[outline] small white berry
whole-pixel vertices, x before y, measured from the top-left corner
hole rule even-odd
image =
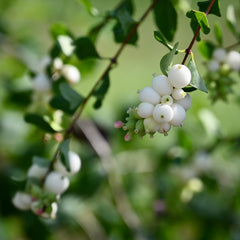
[[[149,87],[145,87],[141,92],[140,90],[139,96],[139,100],[142,102],[147,102],[153,104],[158,104],[160,101],[160,97],[159,95],[153,88]]]
[[[185,93],[183,89],[177,89],[177,88],[173,90],[172,95],[175,100],[179,100],[185,97],[186,95],[186,91]]]
[[[170,123],[174,126],[181,126],[186,116],[186,113],[183,107],[179,104],[176,103],[172,105],[173,113],[173,117]]]
[[[74,174],[78,172],[80,170],[81,166],[81,160],[78,154],[74,153],[76,152],[69,151],[69,159],[70,171],[67,170],[65,166],[64,166],[60,160],[57,160],[56,164],[55,162],[55,170],[65,176],[69,176]]]
[[[173,111],[171,106],[165,104],[163,105],[159,104],[155,106],[153,112],[153,116],[154,120],[158,122],[159,123],[168,122],[172,120],[173,116]]]
[[[70,56],[73,52],[75,47],[74,47],[72,38],[68,37],[70,36],[64,35],[60,35],[57,37],[57,41],[58,41],[63,53],[67,56]]]
[[[145,118],[143,124],[144,124],[144,128],[146,133],[153,133],[157,131],[159,127],[159,123],[158,123],[151,117],[147,118]]]
[[[180,104],[185,110],[186,112],[191,106],[191,101],[192,103],[191,97],[188,93],[184,98],[176,101],[176,103]]]
[[[27,210],[31,208],[31,205],[32,199],[30,195],[26,193],[20,192],[16,192],[12,200],[13,205],[17,208],[21,210]]]
[[[173,103],[173,98],[169,95],[164,95],[161,99],[161,104],[163,104],[172,105]]]
[[[171,129],[171,124],[167,122],[165,123],[163,123],[159,124],[158,132],[162,133],[166,136],[168,131]]]
[[[34,178],[41,179],[45,176],[48,170],[48,168],[46,167],[42,167],[36,164],[33,164],[29,169],[27,173],[27,176],[30,177]]]
[[[227,54],[225,49],[223,48],[218,48],[213,51],[213,55],[212,55],[214,59],[215,59],[219,62],[224,62],[226,58],[226,56]]]
[[[75,84],[80,81],[81,77],[80,70],[79,72],[78,68],[72,65],[67,64],[62,67],[62,74],[66,79],[69,83],[74,84]]]
[[[154,107],[152,104],[145,102],[141,103],[140,103],[137,109],[137,113],[140,117],[145,118],[150,117],[152,114]]]
[[[33,79],[32,86],[33,90],[37,92],[45,92],[50,90],[51,88],[50,80],[48,78],[45,74],[37,74]]]
[[[169,70],[168,74],[168,78],[171,84],[176,88],[183,88],[187,86],[190,83],[191,79],[191,73],[189,69],[184,65],[180,64],[176,64]]]
[[[53,61],[53,69],[54,71],[58,71],[62,69],[63,65],[63,63],[62,59],[58,58],[55,58]]]
[[[161,96],[166,95],[170,95],[172,92],[173,88],[169,82],[167,77],[163,75],[159,75],[159,76],[154,77],[152,81],[152,86],[154,90],[158,92]]]
[[[220,67],[220,63],[216,60],[215,59],[211,59],[207,64],[207,67],[210,72],[214,72],[218,71]]]
[[[240,71],[240,53],[239,53],[236,51],[230,51],[227,55],[226,59],[226,63],[234,70],[236,71]]]
[[[56,194],[60,194],[64,192],[69,186],[69,179],[61,174],[53,171],[54,172],[49,173],[47,177],[46,178],[44,185],[44,189],[49,192],[52,193]]]

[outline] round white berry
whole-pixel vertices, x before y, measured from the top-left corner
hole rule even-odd
[[[32,199],[30,195],[26,193],[20,192],[16,192],[12,200],[13,205],[17,208],[21,210],[27,210],[31,208],[31,205]]]
[[[48,168],[46,167],[42,167],[36,164],[33,164],[29,169],[27,173],[28,177],[36,178],[38,179],[42,179],[46,174],[48,170]]]
[[[145,118],[143,124],[144,124],[144,128],[146,133],[153,133],[157,131],[159,127],[159,123],[158,123],[151,117],[147,118]]]
[[[54,71],[58,71],[62,69],[63,65],[62,59],[58,58],[55,58],[53,61],[53,69]]]
[[[45,190],[51,193],[58,194],[60,194],[64,192],[69,186],[69,179],[61,174],[53,171],[54,172],[49,173],[47,177],[46,178],[44,185]]]
[[[173,98],[169,95],[164,95],[161,99],[161,104],[163,104],[172,105],[173,103]]]
[[[173,90],[172,95],[175,100],[179,100],[185,97],[186,95],[186,94],[183,89],[177,89],[177,88]]]
[[[181,105],[185,110],[186,112],[191,106],[191,101],[192,103],[191,97],[188,93],[184,98],[176,101],[176,103]]]
[[[140,103],[137,109],[137,113],[140,117],[145,118],[150,117],[152,114],[152,110],[153,112],[154,106],[152,104],[145,102],[141,103]]]
[[[33,78],[32,85],[33,83],[32,87],[34,91],[39,92],[45,92],[50,90],[51,88],[50,80],[48,78],[45,74],[38,74]]]
[[[159,104],[155,106],[153,112],[153,116],[154,120],[158,122],[159,123],[168,122],[172,120],[173,116],[173,111],[171,106],[165,104],[163,105]]]
[[[226,58],[226,56],[227,54],[225,49],[223,48],[218,48],[213,51],[213,55],[212,55],[214,59],[215,59],[219,62],[224,62]]]
[[[172,105],[173,113],[173,117],[170,123],[174,126],[181,126],[186,116],[186,112],[183,107],[179,104],[176,103]]]
[[[171,124],[167,122],[165,123],[163,123],[159,124],[158,132],[163,133],[165,135],[167,135],[167,133],[171,128]]]
[[[168,74],[168,78],[171,84],[176,88],[183,88],[187,86],[190,83],[191,79],[191,73],[189,69],[184,65],[180,64],[176,64],[169,70]]]
[[[67,170],[65,166],[64,166],[60,160],[57,160],[55,164],[55,170],[65,176],[67,176],[72,175],[76,173],[80,170],[81,166],[81,160],[78,154],[74,153],[76,152],[69,151],[69,161],[70,171]]]
[[[62,74],[69,83],[74,84],[75,84],[80,81],[81,77],[80,70],[79,72],[78,68],[72,65],[67,64],[62,67]]]
[[[160,97],[159,95],[153,88],[149,87],[145,87],[141,92],[140,90],[139,96],[139,100],[142,102],[147,102],[153,104],[158,104],[160,101]]]
[[[152,86],[154,90],[158,92],[161,96],[166,95],[170,95],[172,92],[173,88],[169,82],[167,77],[163,75],[159,75],[159,76],[154,77],[152,81]]]
[[[236,51],[230,51],[227,55],[226,59],[226,63],[234,70],[236,71],[240,71],[240,53],[239,53]]]
[[[216,60],[215,59],[211,59],[207,64],[207,67],[210,72],[214,72],[218,71],[220,67],[220,63]]]

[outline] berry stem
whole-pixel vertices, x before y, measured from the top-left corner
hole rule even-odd
[[[225,49],[227,50],[231,50],[233,48],[238,47],[236,46],[240,45],[240,41],[237,42],[231,45],[226,47]]]
[[[194,44],[200,31],[201,27],[200,25],[199,25],[193,37],[193,38],[188,47],[185,51],[186,53],[182,62],[183,66],[184,65],[187,59],[189,54],[191,54],[191,51]],[[216,0],[212,0],[209,5],[205,13],[206,17],[208,15],[215,1]]]

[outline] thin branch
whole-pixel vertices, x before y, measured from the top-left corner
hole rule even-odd
[[[182,62],[183,66],[184,65],[188,57],[188,56],[191,52],[193,46],[196,40],[201,28],[201,26],[199,25],[193,37],[193,38],[188,47],[186,50],[186,53]],[[216,0],[212,0],[209,5],[205,13],[206,17],[208,15],[215,1]]]
[[[240,45],[240,41],[236,42],[236,43],[226,47],[225,49],[227,50],[231,50],[231,49],[236,47]]]

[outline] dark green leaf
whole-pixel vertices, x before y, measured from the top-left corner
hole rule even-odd
[[[169,68],[170,69],[174,55],[176,54],[176,50],[177,50],[178,43],[176,43],[173,48],[168,54],[164,55],[160,62],[160,68],[163,74],[167,76],[168,72]]]
[[[75,52],[78,58],[81,60],[89,58],[100,58],[100,57],[96,50],[94,45],[88,37],[83,37],[76,39],[74,42],[75,48]]]
[[[209,14],[213,14],[217,16],[221,17],[220,9],[219,0],[215,0],[215,3],[214,1],[213,5],[210,10]],[[197,3],[199,7],[199,10],[203,12],[207,12],[206,11],[208,8],[211,2],[211,0],[207,0],[209,1],[205,1],[199,2]]]
[[[215,36],[219,45],[221,46],[223,42],[222,39],[222,33],[220,25],[216,23],[214,27],[214,30]]]
[[[60,149],[60,154],[61,152],[60,157],[61,161],[69,172],[70,170],[69,155],[69,149],[70,139],[67,139],[61,144]]]
[[[52,100],[51,98],[50,104],[53,108],[62,110],[63,111],[66,113],[70,114],[71,115],[76,111],[74,110],[70,110],[69,104],[68,101],[65,100],[62,96],[58,95],[59,96],[55,96]]]
[[[168,43],[164,37],[161,33],[160,31],[154,31],[154,36],[157,41],[161,43],[165,46],[170,50],[171,50],[174,48],[169,44]]]
[[[124,2],[123,0],[119,6],[118,6],[114,12],[114,14],[118,11],[122,9],[126,9],[129,13],[131,15],[133,14],[134,10],[134,6],[132,2],[132,0],[124,0]]]
[[[103,100],[109,88],[110,84],[109,71],[105,76],[103,80],[102,78],[102,82],[100,86],[96,90],[93,94],[96,98],[96,102],[94,104],[94,108],[98,109],[99,108],[101,107],[102,103]]]
[[[49,167],[50,163],[50,161],[48,159],[36,156],[34,156],[33,159],[33,164],[35,164],[41,167]]]
[[[198,71],[195,64],[191,58],[190,60],[187,66],[188,66],[189,70],[191,71],[192,77],[190,84],[193,87],[197,89],[207,93],[208,91]]]
[[[60,35],[66,35],[72,37],[73,37],[72,33],[71,33],[68,28],[61,24],[54,24],[53,26],[52,24],[51,31],[52,37],[56,40],[58,39],[56,38]]]
[[[182,89],[186,92],[192,92],[198,89],[196,88],[191,86],[187,86]]]
[[[79,2],[83,4],[89,13],[90,14],[94,16],[96,16],[98,14],[98,10],[94,7],[93,6],[90,0],[78,0]]]
[[[35,114],[27,114],[24,116],[24,120],[28,123],[30,123],[47,132],[54,133],[56,132],[50,125],[42,116]]]
[[[161,32],[168,41],[172,41],[177,28],[177,13],[175,9],[170,0],[159,0],[155,6],[154,9],[154,19],[156,24]]]
[[[12,102],[10,103],[16,105],[20,107],[24,107],[24,108],[31,103],[32,99],[31,100],[32,96],[32,90],[26,90],[22,91],[13,91],[9,92],[9,94],[6,100],[7,101]]]
[[[198,47],[199,51],[203,57],[204,57],[209,60],[210,59],[211,59],[213,51],[214,51],[215,47],[216,46],[212,43],[208,41],[201,41],[200,43],[199,41]]]

